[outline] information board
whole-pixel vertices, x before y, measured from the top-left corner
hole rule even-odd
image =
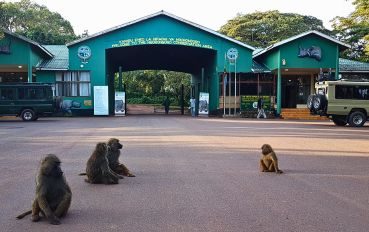
[[[199,114],[204,115],[208,115],[209,103],[209,93],[204,92],[200,92],[199,97]]]
[[[124,115],[125,113],[125,92],[115,92],[115,114],[118,115]]]
[[[94,86],[94,115],[107,115],[109,114],[109,110],[108,91],[108,86]]]

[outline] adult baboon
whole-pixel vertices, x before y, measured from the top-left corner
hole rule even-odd
[[[32,209],[16,217],[20,219],[29,214],[32,213],[32,221],[36,222],[40,220],[40,213],[48,219],[50,223],[56,225],[60,224],[59,218],[65,216],[69,208],[71,203],[72,193],[70,188],[66,180],[60,167],[60,160],[56,155],[52,154],[48,154],[45,158],[42,159],[40,168],[36,180],[36,196],[34,200],[32,205]]]
[[[124,146],[120,143],[119,139],[114,138],[110,138],[108,142],[109,149],[108,154],[109,165],[112,170],[116,173],[124,176],[131,177],[135,177],[135,175],[131,173],[127,167],[123,164],[119,162],[120,153],[120,149],[124,148],[122,147]]]
[[[261,146],[262,152],[262,156],[260,160],[260,171],[265,172],[275,172],[279,174],[283,173],[283,171],[278,168],[278,160],[276,155],[271,146],[272,145],[266,144],[265,144]]]
[[[123,178],[123,177],[117,174],[113,171],[111,170],[109,166],[109,162],[107,156],[109,148],[107,144],[101,142],[96,144],[96,146],[88,161],[87,160],[86,173],[88,179],[85,179],[86,182],[93,184],[101,184],[99,183],[108,184],[118,184],[118,179]]]

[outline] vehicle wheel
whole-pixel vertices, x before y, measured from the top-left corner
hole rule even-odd
[[[309,95],[307,99],[307,107],[311,112],[313,109],[313,103],[315,95],[313,94],[311,95]]]
[[[346,119],[343,117],[332,117],[332,121],[333,121],[335,125],[340,126],[345,126],[347,123]]]
[[[349,125],[353,127],[359,127],[363,126],[366,121],[367,117],[366,116],[363,112],[359,111],[354,111],[356,112],[352,112],[349,117]]]
[[[319,110],[323,109],[326,101],[325,96],[323,95],[317,94],[319,95],[315,95],[315,97],[313,99],[313,106],[314,110],[318,111]]]
[[[36,116],[34,111],[30,109],[26,109],[22,111],[21,116],[22,120],[25,121],[32,121],[34,120]]]

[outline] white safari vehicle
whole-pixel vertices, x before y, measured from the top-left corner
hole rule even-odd
[[[337,81],[327,81],[317,82],[315,85],[315,94],[309,96],[307,102],[307,106],[312,114],[329,117],[337,126],[344,126],[348,124],[353,127],[361,127],[368,120],[369,104],[369,82],[347,81],[339,80]]]

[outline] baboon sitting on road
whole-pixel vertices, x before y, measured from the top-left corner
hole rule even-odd
[[[119,162],[120,153],[120,149],[124,148],[123,147],[123,146],[119,141],[119,140],[115,138],[111,138],[108,142],[109,149],[108,154],[109,165],[112,170],[116,173],[124,176],[131,177],[135,177],[135,175],[131,173],[127,167],[123,164]]]
[[[50,223],[55,225],[60,224],[59,218],[65,216],[69,208],[71,203],[72,193],[70,188],[66,180],[60,167],[60,160],[56,155],[52,154],[48,154],[41,162],[40,169],[36,179],[36,196],[33,202],[32,209],[16,217],[20,219],[29,214],[32,213],[32,221],[36,222],[40,220],[40,213],[48,219]]]
[[[262,152],[262,156],[260,160],[260,171],[265,172],[275,172],[279,174],[283,173],[283,171],[278,168],[278,160],[276,155],[272,148],[269,144],[265,144],[261,146]]]
[[[118,179],[122,179],[123,177],[111,170],[107,156],[109,148],[109,146],[105,143],[100,142],[96,145],[95,149],[87,162],[86,170],[86,174],[88,178],[85,181],[92,184],[118,184]],[[82,175],[84,174],[79,174]]]

